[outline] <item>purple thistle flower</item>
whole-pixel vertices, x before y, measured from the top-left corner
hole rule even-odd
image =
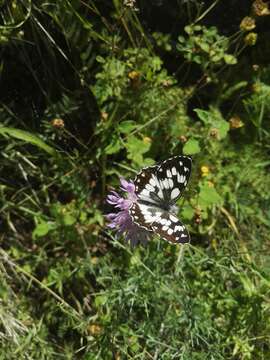
[[[114,206],[118,211],[115,213],[110,213],[106,215],[107,220],[109,220],[108,227],[112,229],[117,229],[117,236],[125,235],[126,239],[133,247],[140,243],[146,244],[149,239],[150,232],[141,228],[133,222],[132,218],[129,213],[129,210],[133,203],[137,201],[137,197],[135,193],[135,184],[131,181],[129,182],[122,178],[119,179],[121,184],[120,189],[126,193],[126,197],[120,196],[117,192],[113,191],[107,196],[107,203]]]

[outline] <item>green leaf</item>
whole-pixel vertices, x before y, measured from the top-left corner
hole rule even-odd
[[[106,304],[108,300],[108,298],[106,294],[102,294],[104,295],[99,295],[95,297],[95,305],[97,308]]]
[[[237,58],[234,56],[230,54],[224,54],[224,59],[225,63],[229,65],[233,65],[237,63]]]
[[[141,165],[146,166],[151,166],[155,164],[157,162],[151,158],[144,158],[143,160],[143,164]]]
[[[198,201],[199,205],[203,208],[207,208],[212,206],[215,205],[221,205],[223,202],[223,200],[214,187],[209,185],[208,182],[206,182],[200,185],[200,191]]]
[[[216,126],[219,131],[219,135],[220,139],[222,139],[226,137],[228,132],[230,128],[229,124],[228,122],[224,120],[220,120],[220,121],[216,123]]]
[[[122,147],[122,145],[118,136],[117,135],[113,135],[110,144],[105,147],[105,153],[110,155],[111,154],[117,153]]]
[[[33,134],[26,131],[14,128],[2,127],[0,127],[0,134],[4,136],[9,136],[26,142],[36,146],[50,154],[50,155],[54,156],[58,155],[55,149],[48,145],[36,135]]]
[[[211,123],[209,116],[210,118],[210,112],[205,110],[199,109],[195,108],[197,109],[194,109],[194,111],[202,122],[206,125],[210,123]]]
[[[218,130],[219,139],[222,139],[226,137],[228,132],[230,128],[229,123],[223,119],[220,113],[217,109],[214,108],[209,111],[198,109],[194,109],[200,119],[204,124],[210,128],[214,128]]]
[[[189,139],[185,144],[183,148],[183,153],[188,155],[192,155],[200,152],[200,146],[198,141],[194,139]]]
[[[69,226],[74,224],[76,222],[76,218],[70,214],[66,213],[68,214],[64,214],[63,217],[63,223],[65,226]]]
[[[151,143],[140,139],[135,136],[130,136],[127,141],[125,145],[128,153],[127,157],[139,165],[143,165],[143,154],[147,152],[150,148],[151,147]]]
[[[118,126],[119,131],[122,133],[127,134],[129,133],[137,127],[137,126],[136,122],[131,120],[129,120],[121,122]]]
[[[181,216],[183,219],[190,220],[193,218],[194,214],[194,210],[191,205],[186,205],[182,208],[181,212]]]
[[[34,239],[45,236],[46,235],[50,232],[49,231],[55,228],[55,224],[51,222],[46,222],[42,220],[42,221],[38,223],[32,233],[32,238]]]

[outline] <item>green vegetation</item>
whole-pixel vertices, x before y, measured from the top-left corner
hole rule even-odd
[[[226,360],[270,360],[270,117],[270,88],[269,5],[263,1],[191,1],[139,1],[131,0],[49,1],[0,1],[1,88],[0,103],[0,197],[1,201],[0,294],[0,359],[57,359]],[[148,245],[131,248],[124,238],[117,238],[106,226],[104,215],[111,210],[105,203],[106,194],[119,184],[119,175],[131,180],[140,168],[181,153],[193,156],[193,171],[190,184],[179,204],[179,216],[189,228],[192,240],[191,246],[173,246],[156,237]]]

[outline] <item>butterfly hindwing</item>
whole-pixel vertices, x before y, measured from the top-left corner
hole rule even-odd
[[[146,229],[144,230],[152,231],[152,227],[151,226],[152,222],[156,220],[158,213],[158,208],[155,207],[151,205],[147,205],[141,204],[137,202],[134,202],[129,210],[129,212],[132,218],[133,222],[137,224],[140,227]]]
[[[153,222],[151,226],[153,231],[157,234],[162,238],[173,244],[182,243],[189,243],[190,241],[190,236],[188,231],[186,228],[175,215],[168,212],[163,212],[161,218]]]
[[[130,209],[130,213],[134,222],[139,226],[145,229],[145,230],[152,231],[157,234],[162,238],[174,244],[179,243],[188,243],[190,240],[189,234],[186,228],[174,214],[162,210],[154,206],[144,204],[135,202]]]

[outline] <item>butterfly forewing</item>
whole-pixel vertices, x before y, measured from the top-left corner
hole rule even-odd
[[[176,156],[165,161],[161,164],[157,170],[157,176],[163,195],[163,199],[171,204],[173,204],[178,200],[186,186],[189,180],[191,172],[191,167],[192,161],[190,157],[184,156]]]
[[[141,200],[158,206],[161,200],[162,200],[163,195],[156,173],[157,175],[157,170],[159,166],[153,166],[145,168],[144,168],[139,172],[134,181],[135,187],[135,192],[139,199]]]

